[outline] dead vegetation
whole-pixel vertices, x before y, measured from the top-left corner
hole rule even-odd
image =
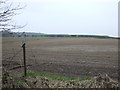
[[[118,88],[119,86],[118,82],[113,80],[113,79],[110,78],[107,74],[103,75],[100,75],[95,77],[90,80],[81,80],[83,81],[75,80],[62,81],[60,80],[54,80],[50,78],[42,76],[38,76],[34,77],[36,76],[19,77],[12,76],[6,69],[3,69],[3,76],[2,78],[3,88]]]

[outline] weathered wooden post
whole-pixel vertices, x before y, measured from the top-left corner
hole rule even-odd
[[[26,63],[26,49],[25,44],[26,46],[25,40],[26,42],[25,36],[25,32],[23,32],[22,35],[22,42],[23,54],[24,66],[24,76],[26,77],[27,72]]]
[[[27,69],[26,68],[26,55],[25,46],[25,42],[22,47],[23,47],[23,54],[24,66],[24,76],[26,76]]]

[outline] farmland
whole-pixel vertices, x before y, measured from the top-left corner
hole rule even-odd
[[[28,67],[26,68],[30,71],[46,73],[49,73],[62,76],[73,77],[92,77],[96,76],[100,74],[107,74],[114,79],[118,80],[117,79],[118,75],[118,40],[116,39],[108,39],[88,38],[83,38],[77,37],[79,38],[67,37],[27,37],[26,40],[26,58]],[[3,40],[3,66],[4,66],[14,72],[14,74],[17,74],[23,72],[23,68],[12,69],[15,67],[15,66],[24,64],[23,63],[22,56],[22,49],[20,46],[20,38],[16,37],[4,37]]]

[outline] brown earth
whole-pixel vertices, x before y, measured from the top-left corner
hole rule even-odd
[[[54,74],[59,75],[65,76],[80,77],[93,77],[99,74],[107,74],[112,78],[116,79],[117,81],[118,73],[118,40],[116,39],[107,39],[87,38],[72,38],[68,37],[64,38],[42,37],[36,37],[34,38],[27,38],[26,45],[26,50],[27,64],[33,66],[28,66],[27,68],[35,72],[45,72]],[[17,65],[23,64],[22,55],[22,49],[20,46],[20,38],[3,38],[3,66],[7,67],[12,70],[16,73],[20,72],[20,74],[23,70],[23,68],[11,69]]]

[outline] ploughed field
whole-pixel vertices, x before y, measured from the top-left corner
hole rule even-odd
[[[75,77],[93,77],[100,74],[107,74],[111,77],[115,79],[117,79],[118,75],[118,40],[116,39],[107,39],[87,38],[82,38],[58,37],[27,37],[26,40],[26,53],[27,69],[36,72],[40,72],[51,73],[57,75]],[[5,37],[7,38],[3,38],[3,66],[4,66],[15,72],[13,73],[23,72],[23,68],[19,68],[15,69],[13,68],[18,65],[23,65],[22,54],[22,49],[20,46],[20,38],[9,38]]]

